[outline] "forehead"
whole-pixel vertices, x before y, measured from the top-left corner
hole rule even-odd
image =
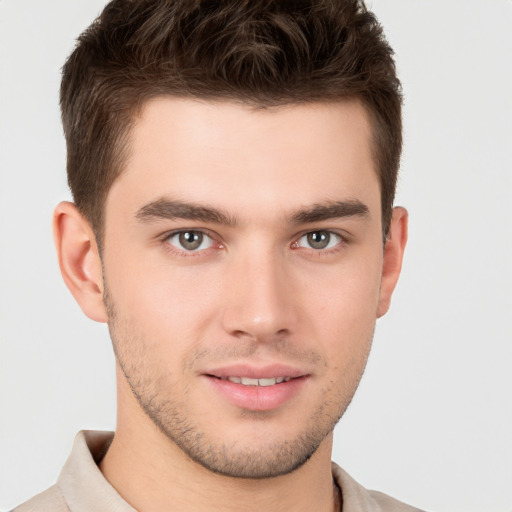
[[[132,204],[134,208],[163,196],[241,210],[258,207],[261,215],[276,208],[285,209],[327,200],[360,199],[370,204],[373,200],[380,201],[378,181],[371,149],[371,128],[368,114],[360,102],[313,103],[267,108],[258,108],[233,102],[214,102],[161,96],[146,103],[132,130],[129,156],[125,168],[109,193],[106,204],[119,201]]]

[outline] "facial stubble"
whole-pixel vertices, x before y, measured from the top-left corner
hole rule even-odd
[[[105,285],[104,300],[109,320],[109,330],[116,358],[132,393],[142,410],[166,437],[171,442],[178,446],[187,457],[213,473],[236,478],[260,479],[275,477],[293,472],[308,461],[331,432],[346,410],[352,399],[363,373],[371,344],[372,332],[362,364],[360,358],[350,363],[361,368],[357,372],[357,378],[347,379],[345,375],[341,375],[341,385],[333,381],[329,382],[319,394],[322,398],[309,416],[303,418],[303,427],[292,439],[267,439],[264,444],[252,442],[248,439],[220,439],[222,435],[210,435],[187,411],[188,389],[184,388],[180,395],[173,393],[173,386],[169,384],[170,373],[158,365],[160,358],[150,350],[153,346],[128,318],[120,315]],[[257,433],[257,426],[271,420],[272,412],[240,411],[240,421],[253,421]],[[191,355],[192,360],[196,357],[207,358],[210,350],[204,349]],[[322,360],[317,354],[304,354],[302,358]],[[255,352],[254,341],[244,349],[248,353]],[[230,352],[240,355],[240,346]],[[296,350],[290,349],[296,359]],[[193,361],[188,361],[188,366],[193,365]],[[280,347],[281,355],[284,347]]]

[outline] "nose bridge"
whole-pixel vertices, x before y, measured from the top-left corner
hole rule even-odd
[[[226,290],[226,298],[223,319],[224,327],[231,335],[246,336],[261,341],[277,336],[281,336],[294,332],[296,320],[296,314],[293,302],[292,285],[283,255],[268,247],[260,247],[256,249],[243,251],[232,258],[227,280],[230,284]]]

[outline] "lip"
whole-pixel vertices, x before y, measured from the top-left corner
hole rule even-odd
[[[219,395],[237,408],[253,411],[271,411],[280,408],[295,398],[307,382],[309,374],[302,370],[290,366],[278,364],[274,364],[261,367],[246,365],[236,365],[210,370],[201,374],[214,390]],[[254,379],[266,379],[276,377],[290,377],[290,380],[270,386],[249,386],[228,381],[226,377],[246,377]]]
[[[304,376],[308,374],[308,372],[288,365],[278,364],[274,364],[262,366],[258,366],[245,364],[238,364],[214,369],[203,372],[203,374],[220,378],[235,377],[246,377],[256,379],[278,377],[287,377],[296,378]]]

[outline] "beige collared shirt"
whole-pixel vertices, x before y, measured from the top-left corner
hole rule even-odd
[[[81,431],[76,437],[73,449],[55,485],[16,508],[12,512],[137,512],[117,492],[103,476],[97,465],[106,452],[113,437],[113,432]],[[343,503],[342,512],[422,512],[418,510],[379,492],[368,491],[361,486],[339,467],[333,463],[333,475],[342,493]]]

